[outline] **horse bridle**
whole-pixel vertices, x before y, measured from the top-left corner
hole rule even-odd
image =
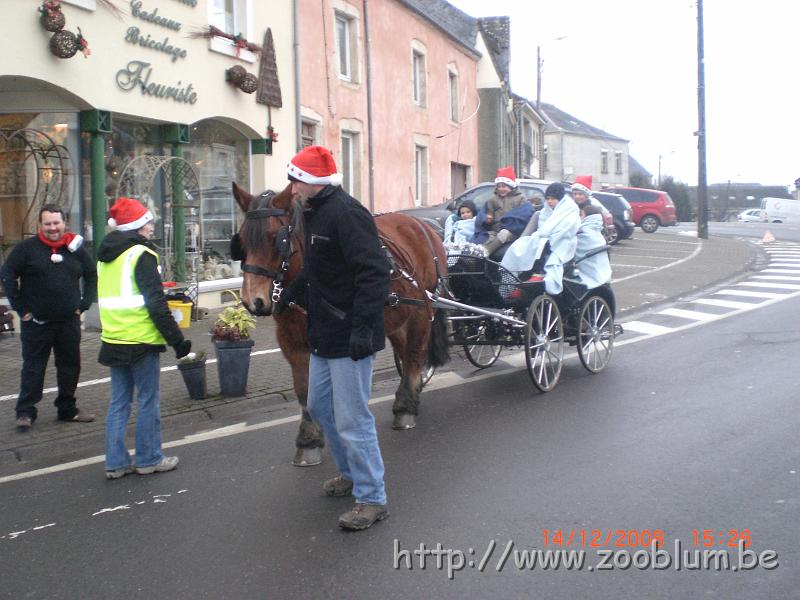
[[[249,264],[244,260],[241,267],[242,271],[272,279],[273,283],[273,289],[271,297],[273,303],[278,304],[283,290],[282,283],[289,268],[289,261],[294,252],[292,248],[292,235],[294,227],[290,224],[280,226],[276,235],[275,246],[282,261],[278,270],[273,271],[254,265]],[[258,220],[276,217],[287,216],[287,209],[269,208],[257,209],[246,211],[245,220]],[[269,192],[261,195],[266,196]]]

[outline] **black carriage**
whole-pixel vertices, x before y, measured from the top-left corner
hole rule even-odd
[[[485,257],[451,253],[448,257],[448,286],[453,298],[432,295],[435,307],[448,311],[451,345],[462,347],[469,361],[478,368],[488,367],[495,363],[504,347],[520,347],[524,349],[528,371],[535,386],[543,392],[552,390],[558,384],[566,345],[575,346],[582,365],[592,373],[599,373],[608,365],[613,351],[614,339],[623,330],[613,322],[616,308],[613,291],[608,283],[589,290],[578,278],[579,261],[572,261],[565,266],[562,292],[555,296],[546,293],[544,281],[525,282],[499,264]],[[609,251],[607,246],[591,252],[586,258],[600,252]]]

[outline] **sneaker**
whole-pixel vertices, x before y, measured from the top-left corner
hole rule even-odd
[[[118,479],[126,475],[134,473],[134,467],[132,464],[112,470],[106,470],[105,475],[107,479]]]
[[[386,519],[389,515],[385,505],[375,505],[356,502],[354,508],[346,513],[342,514],[339,518],[339,526],[344,529],[353,530],[362,530],[368,528],[378,521]]]
[[[32,419],[27,416],[21,416],[17,418],[15,423],[17,428],[20,432],[28,431],[31,427],[33,423]]]
[[[328,496],[341,497],[350,495],[352,492],[353,482],[345,479],[340,475],[337,476],[324,482],[322,488]]]
[[[70,418],[66,419],[58,419],[64,422],[87,423],[93,422],[95,419],[95,414],[84,413],[77,409],[77,413]]]
[[[145,475],[157,472],[165,472],[173,470],[176,468],[179,462],[179,458],[175,456],[163,457],[161,461],[157,464],[143,467],[135,467],[135,472],[140,475]]]

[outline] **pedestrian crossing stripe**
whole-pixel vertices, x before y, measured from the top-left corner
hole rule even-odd
[[[715,292],[715,295],[725,295],[771,299],[779,298],[788,295],[789,293],[766,292],[745,290],[723,289]]]
[[[788,281],[800,281],[800,277],[796,276],[778,275],[760,275],[752,277],[755,279],[773,280]]]
[[[735,284],[741,286],[746,286],[764,288],[782,288],[796,290],[800,290],[800,285],[794,284],[767,283],[759,282],[754,282],[746,281]]]
[[[658,335],[673,332],[672,328],[662,326],[641,321],[630,321],[623,324],[625,331],[632,331],[649,335]]]
[[[698,321],[710,321],[716,319],[723,315],[714,314],[698,311],[675,308],[669,308],[658,312],[658,314],[683,318]]]
[[[757,306],[761,303],[755,302],[745,302],[729,300],[709,298],[702,298],[693,301],[694,304],[698,304],[728,308],[737,309]]]

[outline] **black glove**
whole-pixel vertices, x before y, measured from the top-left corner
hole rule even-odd
[[[363,326],[355,329],[351,332],[349,343],[349,354],[352,360],[357,361],[373,354],[374,352],[372,344],[372,331],[369,327]]]
[[[190,340],[185,339],[180,342],[174,345],[173,346],[175,353],[176,358],[180,359],[186,356],[190,353],[192,344]]]

